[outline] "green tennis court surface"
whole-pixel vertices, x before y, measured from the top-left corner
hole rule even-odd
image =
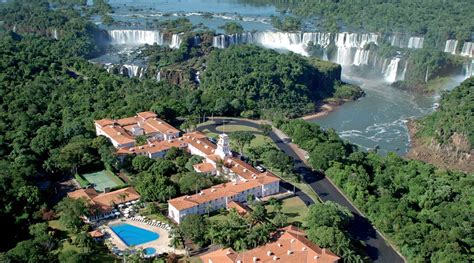
[[[124,185],[123,181],[111,172],[106,170],[82,175],[89,183],[93,184],[95,189],[99,191],[103,192],[105,188],[111,188]]]

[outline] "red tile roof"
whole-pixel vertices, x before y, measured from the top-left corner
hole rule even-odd
[[[87,189],[81,189],[68,193],[68,197],[76,199],[83,198],[90,203],[93,207],[98,209],[102,212],[107,212],[112,210],[114,204],[119,204],[135,200],[140,199],[140,195],[137,193],[133,187],[127,187],[111,192],[98,194],[95,190],[91,188]]]
[[[205,162],[207,163],[201,163],[193,165],[194,169],[198,172],[205,173],[210,173],[215,171],[216,169],[212,164]]]
[[[229,203],[228,201],[227,208],[228,210],[235,209],[238,214],[242,216],[242,215],[246,215],[250,210],[250,208],[240,203],[241,202],[230,201]]]
[[[120,144],[124,144],[134,142],[134,137],[132,133],[132,127],[138,127],[143,128],[145,134],[150,134],[158,132],[164,134],[170,134],[179,133],[179,130],[162,120],[158,118],[156,114],[152,112],[139,112],[136,116],[124,118],[116,120],[107,119],[97,120],[95,121],[96,125],[99,125],[104,133],[111,138],[116,141]]]
[[[291,227],[290,229],[283,229],[283,232],[276,241],[267,244],[241,253],[236,252],[231,249],[222,249],[205,254],[200,257],[203,262],[239,262],[243,263],[264,262],[274,262],[295,263],[304,262],[327,263],[332,263],[337,262],[340,258],[329,250],[322,248],[308,240],[305,235],[295,234]]]
[[[137,154],[142,153],[149,154],[153,154],[168,150],[173,147],[179,148],[183,148],[187,147],[187,143],[183,140],[180,138],[176,139],[162,141],[159,141],[151,142],[147,144],[138,146],[130,147],[123,147],[118,149],[117,153],[120,154]]]

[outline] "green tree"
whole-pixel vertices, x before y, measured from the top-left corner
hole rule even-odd
[[[62,263],[77,263],[86,262],[90,260],[91,260],[91,258],[89,254],[74,250],[75,249],[69,248],[71,249],[63,249],[59,252],[58,257],[59,262]]]
[[[180,224],[180,228],[182,232],[185,237],[190,239],[199,246],[203,246],[206,243],[205,234],[207,230],[206,223],[204,217],[200,215],[195,214],[191,214],[186,216]]]
[[[240,154],[243,154],[244,147],[247,145],[250,145],[251,141],[255,138],[255,135],[252,133],[248,131],[235,131],[237,132],[232,132],[230,135],[230,139],[236,144],[239,150]]]
[[[171,183],[167,177],[160,175],[155,175],[149,172],[142,172],[136,176],[133,182],[137,191],[141,194],[142,199],[145,201],[157,201],[164,202],[169,199],[176,195],[176,191],[175,186]]]
[[[278,227],[283,227],[287,225],[288,225],[288,216],[283,213],[279,211],[277,211],[273,219],[274,224]]]
[[[224,30],[226,35],[227,34],[239,34],[243,33],[244,29],[243,29],[242,25],[236,22],[228,22],[219,28],[225,29]]]
[[[63,200],[56,205],[56,210],[59,215],[59,221],[62,226],[72,233],[79,233],[80,230],[84,223],[82,219],[82,216],[90,214],[85,200],[81,199],[64,198]]]
[[[69,143],[63,147],[58,151],[54,152],[51,157],[56,167],[66,171],[70,171],[72,173],[77,173],[78,169],[92,164],[96,159],[93,154],[92,150],[90,146],[90,140],[79,136],[71,139]]]
[[[148,171],[155,175],[160,175],[168,177],[175,173],[176,173],[177,169],[176,165],[171,161],[163,159],[158,159],[154,161],[154,163],[149,167]]]
[[[253,207],[251,213],[250,211],[250,215],[252,219],[254,224],[255,224],[258,222],[264,222],[268,216],[267,211],[265,207],[262,202],[256,202]]]
[[[132,165],[135,171],[140,172],[147,171],[155,162],[154,160],[142,155],[138,155],[134,157],[132,161]]]
[[[82,248],[85,252],[89,252],[92,250],[94,243],[94,241],[87,231],[82,231],[76,235],[74,240],[74,244]]]

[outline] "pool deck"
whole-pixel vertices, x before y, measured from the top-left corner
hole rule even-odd
[[[129,248],[111,229],[108,225],[122,224],[126,223],[131,225],[145,229],[159,234],[159,238],[155,240],[138,245],[132,248],[138,249],[142,249],[146,248],[151,247],[155,248],[157,254],[164,253],[169,253],[184,254],[185,250],[175,249],[172,247],[168,246],[170,243],[169,232],[166,230],[159,227],[149,225],[145,223],[121,218],[122,219],[117,219],[107,222],[104,229],[108,234],[109,238],[113,244],[117,246],[121,250],[126,250]]]

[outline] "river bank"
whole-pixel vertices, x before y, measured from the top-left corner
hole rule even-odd
[[[442,146],[431,138],[427,138],[416,136],[417,132],[419,129],[419,125],[415,119],[410,119],[407,123],[408,132],[410,139],[410,147],[408,153],[404,156],[407,158],[421,161],[432,164],[439,168],[464,171],[465,172],[470,173],[474,172],[474,155],[472,150],[470,153],[460,153],[456,151],[450,146]]]
[[[335,110],[340,106],[343,104],[337,103],[325,103],[320,106],[319,105],[319,109],[317,112],[307,115],[301,117],[301,119],[305,120],[307,121],[316,119],[327,115],[331,112]]]

